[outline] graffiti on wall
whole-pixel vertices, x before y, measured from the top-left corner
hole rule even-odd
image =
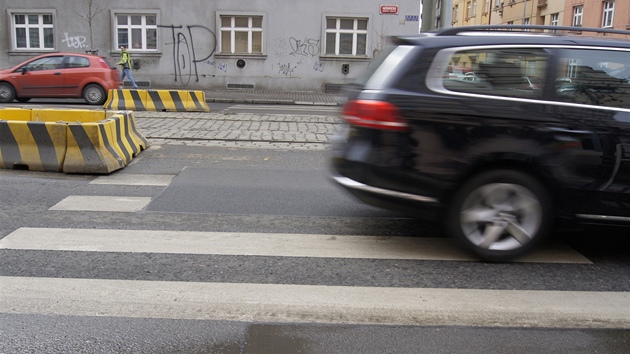
[[[319,40],[313,39],[314,38],[297,39],[293,37],[289,37],[289,43],[291,50],[290,55],[296,56],[294,55],[308,56],[313,57],[319,55],[320,51]]]
[[[173,46],[172,50],[174,77],[176,82],[180,82],[186,86],[194,76],[195,82],[199,82],[198,63],[207,62],[216,51],[216,36],[214,32],[208,28],[202,25],[191,25],[185,26],[167,25],[158,25],[158,27],[171,29],[172,42],[165,44]],[[195,41],[204,43],[200,48],[195,47]],[[210,43],[212,44],[206,47],[205,43]]]
[[[217,62],[213,60],[207,59],[209,60],[205,60],[204,63],[221,71],[225,72],[229,71],[228,70],[227,64],[226,64],[222,62]]]
[[[290,77],[291,77],[293,73],[298,66],[297,65],[293,65],[289,62],[285,64],[283,63],[278,63],[279,68],[278,73],[285,76]]]
[[[61,41],[66,44],[68,48],[85,48],[89,45],[87,45],[87,40],[85,36],[78,35],[76,36],[71,36],[66,32],[64,32],[64,37]]]
[[[314,60],[321,54],[320,40],[315,38],[290,36],[277,38],[273,41],[272,53],[280,59],[276,67],[272,64],[272,70],[277,70],[277,73],[287,77],[291,77],[303,67],[309,71],[308,67],[312,67],[312,70],[322,73],[325,69],[325,64],[318,60]],[[294,62],[297,57],[298,61]]]
[[[204,25],[158,25],[158,27],[170,30],[164,45],[172,47],[171,53],[172,57],[174,81],[186,86],[193,80],[198,83],[201,76],[206,76],[200,73],[203,64],[225,73],[228,71],[228,65],[222,62],[215,61],[212,57],[217,49],[217,38],[214,31]],[[317,59],[321,51],[320,40],[309,37],[302,37],[291,36],[280,38],[276,38],[270,51],[278,56],[277,67],[272,64],[272,70],[286,77],[291,77],[303,67],[303,70],[313,70],[319,73],[325,72],[325,64]],[[74,42],[69,41],[74,37],[67,37],[67,42],[73,44],[82,43],[79,38]]]

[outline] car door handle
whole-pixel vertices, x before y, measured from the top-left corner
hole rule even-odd
[[[54,75],[60,75],[63,73],[59,72],[55,72]]]

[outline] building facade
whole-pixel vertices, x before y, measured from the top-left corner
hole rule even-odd
[[[421,24],[422,31],[428,31],[450,26],[454,27],[472,25],[498,24],[507,25],[523,25],[571,26],[623,30],[630,30],[630,0],[625,0],[423,0],[422,18],[432,20]],[[448,23],[434,20],[446,18],[449,12],[452,14],[452,21]],[[629,36],[606,34],[607,36],[627,38]],[[576,31],[575,35],[582,35]],[[587,33],[591,36],[596,34]]]
[[[630,30],[630,1],[626,0],[565,0],[564,17],[564,22],[568,25],[593,28],[604,28]]]
[[[389,36],[418,34],[419,30],[420,1],[416,0],[399,0],[388,5],[379,0],[310,1],[304,0],[145,0],[139,1],[109,0],[4,0],[0,4],[0,40],[0,68],[9,67],[33,56],[47,52],[93,52],[109,58],[114,64],[118,59],[120,45],[127,45],[134,60],[133,74],[136,81],[155,87],[184,87],[188,89],[223,89],[294,90],[317,91],[345,83],[367,68],[385,47]]]

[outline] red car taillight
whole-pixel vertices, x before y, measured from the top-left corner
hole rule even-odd
[[[342,114],[342,118],[352,125],[383,130],[394,131],[406,131],[409,127],[407,123],[402,117],[400,110],[394,105],[387,102],[367,100],[354,100],[348,102],[344,107]]]

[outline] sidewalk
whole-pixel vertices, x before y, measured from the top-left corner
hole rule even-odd
[[[260,104],[312,105],[325,106],[335,106],[343,104],[346,99],[344,95],[335,93],[312,92],[300,91],[266,91],[244,90],[204,90],[207,102],[212,103],[237,103]]]

